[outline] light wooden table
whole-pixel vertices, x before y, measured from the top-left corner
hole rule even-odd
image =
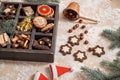
[[[94,24],[84,24],[88,27],[86,28],[89,32],[85,38],[87,40],[89,40],[90,44],[86,46],[82,44],[73,48],[72,54],[77,50],[79,49],[81,50],[85,50],[90,46],[94,46],[97,44],[104,46],[106,54],[99,58],[89,53],[87,53],[88,59],[86,60],[82,63],[75,61],[74,60],[73,56],[71,55],[64,56],[60,53],[58,52],[59,50],[60,45],[68,43],[67,42],[67,38],[72,35],[76,35],[83,31],[79,29],[70,34],[67,33],[67,30],[72,27],[75,23],[76,22],[70,22],[64,19],[62,15],[63,8],[64,10],[68,4],[74,0],[60,0],[60,1],[59,22],[57,36],[57,41],[55,58],[55,62],[51,64],[53,64],[60,65],[70,67],[74,67],[75,69],[75,71],[73,72],[69,72],[59,77],[59,80],[86,80],[84,76],[81,73],[80,67],[83,66],[87,66],[93,69],[99,68],[99,69],[103,70],[103,68],[101,68],[99,64],[103,59],[112,61],[115,57],[116,53],[119,49],[109,50],[108,48],[111,42],[101,36],[100,37],[101,32],[105,29],[110,29],[115,30],[119,27],[120,23],[120,9],[118,9],[119,5],[116,4],[120,3],[120,0],[112,0],[112,5],[114,8],[111,7],[111,1],[109,0],[76,0],[80,5],[80,15],[84,15],[84,16],[96,19],[100,21],[100,23],[96,25]],[[31,62],[23,61],[10,61],[0,60],[0,80],[33,80],[33,75],[38,71],[42,72],[43,73],[48,76],[50,80],[51,80],[51,75],[50,71],[48,67],[50,63]],[[9,0],[12,1],[20,1],[18,0]],[[81,23],[80,25],[82,25]]]

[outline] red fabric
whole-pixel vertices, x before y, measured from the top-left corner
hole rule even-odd
[[[58,75],[59,76],[60,76],[65,73],[71,71],[71,69],[66,67],[58,66],[56,66],[57,71]]]
[[[38,80],[48,80],[48,78],[42,74],[40,74],[40,76]]]

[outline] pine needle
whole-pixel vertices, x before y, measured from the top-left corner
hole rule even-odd
[[[118,58],[114,60],[112,61],[114,62],[104,61],[101,62],[102,66],[103,66],[110,69],[110,72],[107,74],[106,74],[99,70],[94,70],[90,69],[87,67],[81,67],[81,68],[86,75],[86,76],[92,80],[120,80],[120,59]]]
[[[103,61],[102,60],[101,65],[106,67],[110,69],[111,71],[115,72],[120,71],[120,60],[116,59],[117,60],[113,60],[113,62],[105,61]]]
[[[5,32],[9,34],[14,34],[15,32],[15,25],[16,21],[12,19],[10,20],[4,20],[6,21],[0,20],[0,33],[5,33]]]
[[[118,28],[117,31],[108,30],[104,30],[103,32],[103,36],[110,40],[111,42],[112,40],[111,46],[110,44],[110,49],[113,49],[117,47],[120,48],[120,28]]]
[[[104,30],[103,32],[103,36],[112,41],[115,41],[117,37],[116,33],[114,31],[108,30]]]
[[[99,70],[92,70],[86,67],[81,67],[81,68],[87,76],[91,78],[91,80],[105,80],[106,78],[106,74],[102,72]]]
[[[1,15],[2,11],[0,8],[0,13]]]
[[[120,57],[120,50],[117,54],[118,57]]]
[[[116,71],[118,72],[112,72],[108,75],[108,79],[111,80],[120,80],[120,71]]]

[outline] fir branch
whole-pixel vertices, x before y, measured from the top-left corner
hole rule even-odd
[[[103,30],[103,36],[112,41],[115,41],[117,37],[117,36],[116,32],[109,30]]]
[[[81,68],[88,77],[92,79],[90,80],[106,80],[106,74],[102,72],[99,70],[92,70],[87,67],[81,67]]]
[[[4,20],[6,21],[0,20],[0,33],[5,33],[5,32],[9,34],[14,34],[15,32],[15,25],[16,21],[12,19],[10,20]]]
[[[118,57],[120,57],[120,50],[117,54]]]
[[[101,62],[101,65],[106,67],[110,69],[111,71],[115,72],[120,71],[120,64],[117,63],[120,63],[120,60],[118,59],[114,60],[112,61],[114,62],[105,61],[105,60]]]
[[[101,64],[105,67],[110,69],[110,72],[107,74],[106,74],[99,70],[93,70],[86,67],[81,67],[81,68],[86,75],[92,79],[90,80],[120,80],[120,59],[118,58],[114,60],[113,61],[113,62],[106,61],[102,61]]]
[[[111,49],[118,48],[116,47],[120,48],[120,42],[119,44],[120,40],[119,42],[116,38],[116,40],[112,42],[109,48]]]
[[[108,74],[108,80],[113,80],[120,79],[120,71],[116,71],[118,72],[113,72]]]
[[[120,34],[119,36],[120,32],[120,28],[118,28],[117,31],[108,30],[104,30],[103,32],[103,36],[112,41],[110,48],[113,49],[117,47],[120,48]]]
[[[120,33],[120,26],[117,30],[117,33]]]
[[[0,13],[1,15],[2,11],[0,8]]]

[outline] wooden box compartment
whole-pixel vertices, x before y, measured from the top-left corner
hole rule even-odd
[[[5,47],[0,48],[0,59],[11,60],[15,60],[30,61],[47,62],[53,62],[54,60],[55,49],[56,37],[57,30],[58,20],[58,14],[59,6],[58,4],[54,4],[50,3],[52,4],[45,4],[47,5],[54,9],[54,16],[50,18],[46,17],[48,23],[52,23],[51,22],[55,24],[53,28],[50,32],[47,33],[39,32],[39,29],[35,28],[33,24],[32,26],[32,30],[29,32],[25,32],[17,31],[17,29],[14,29],[18,32],[17,33],[9,35],[10,39],[12,39],[15,35],[20,34],[25,34],[30,35],[30,39],[29,44],[27,49],[19,48],[13,48],[11,47],[12,43],[12,40],[10,44]],[[1,7],[2,8],[6,7],[4,6],[11,4],[9,5],[14,5],[17,10],[15,14],[13,15],[13,19],[15,19],[17,21],[15,25],[16,27],[18,23],[25,18],[27,18],[27,17],[24,13],[22,8],[26,6],[31,6],[34,11],[34,15],[30,17],[33,19],[36,16],[42,16],[37,13],[37,7],[43,4],[44,3],[32,3],[24,2],[26,3],[10,2],[2,2]],[[48,50],[41,50],[35,49],[32,47],[33,43],[33,41],[43,37],[46,37],[51,39],[52,40],[50,49]],[[0,19],[5,16],[4,14],[0,14]]]

